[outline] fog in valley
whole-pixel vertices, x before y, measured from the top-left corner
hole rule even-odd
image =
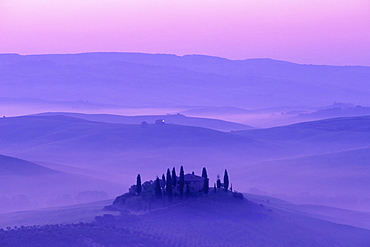
[[[293,241],[299,246],[367,246],[370,242],[370,67],[305,65],[269,59],[229,60],[224,58],[196,55],[179,56],[162,54],[124,53],[85,53],[58,55],[34,55],[0,54],[0,224],[0,228],[54,224],[69,224],[83,222],[80,227],[71,225],[55,228],[55,234],[73,233],[70,241],[80,241],[78,234],[89,236],[102,246],[117,246],[120,238],[128,240],[127,246],[192,246],[187,236],[189,229],[195,229],[193,236],[198,246],[289,246]],[[202,174],[202,167],[208,168],[209,194],[183,201],[175,197],[173,205],[154,200],[151,213],[146,206],[130,213],[118,207],[104,211],[102,207],[112,205],[115,198],[128,192],[140,173],[143,183],[166,175],[166,170],[175,168],[178,176],[182,165],[187,173]],[[215,188],[218,176],[223,177],[226,168],[234,193],[243,193],[243,199]],[[95,233],[95,225],[118,226],[108,233]],[[23,229],[31,235],[45,228]],[[179,226],[167,232],[168,225]],[[9,239],[17,239],[17,234],[13,232]],[[46,240],[48,235],[39,246],[47,246]],[[85,241],[75,246],[89,246]],[[286,232],[293,232],[293,236],[287,236]]]

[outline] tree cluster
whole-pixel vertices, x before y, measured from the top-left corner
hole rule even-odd
[[[149,210],[151,210],[151,204],[154,199],[160,200],[164,203],[163,199],[167,197],[168,201],[172,202],[175,197],[181,199],[185,197],[201,195],[199,193],[209,194],[209,180],[207,171],[205,167],[203,167],[201,177],[204,179],[200,180],[197,176],[195,181],[186,181],[185,176],[184,169],[182,165],[180,168],[179,176],[177,176],[175,166],[171,171],[168,167],[166,174],[162,174],[161,178],[157,176],[153,183],[153,180],[142,182],[141,175],[138,173],[136,180],[136,184],[131,186],[128,193],[121,196],[117,197],[112,206],[121,206],[125,205],[133,208],[148,208],[147,206],[143,206],[143,204],[149,204]],[[222,184],[219,174],[214,185],[214,191],[221,188],[228,192],[229,186],[229,178],[227,170],[225,170]],[[195,186],[193,183],[199,183]],[[195,175],[193,171],[191,175]],[[203,184],[199,184],[201,180]],[[232,185],[229,189],[232,190]],[[199,187],[202,189],[198,191]]]

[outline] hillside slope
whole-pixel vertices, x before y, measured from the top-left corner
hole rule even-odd
[[[368,192],[370,188],[370,172],[368,162],[370,151],[370,116],[361,116],[359,117],[345,117],[321,120],[265,129],[260,129],[234,132],[232,133],[281,146],[282,157],[261,162],[257,162],[249,166],[241,167],[240,174],[247,174],[251,191],[276,195],[299,203],[322,204],[341,207],[364,210],[370,206],[370,200]]]
[[[90,244],[114,246],[137,246],[132,242],[136,235],[138,240],[147,239],[146,246],[251,246],[255,247],[264,246],[297,246],[304,247],[313,246],[366,247],[370,241],[370,230],[363,229],[322,220],[295,210],[289,203],[283,204],[272,198],[263,198],[268,204],[255,203],[252,194],[250,200],[242,200],[233,198],[230,192],[219,191],[199,198],[193,198],[172,206],[137,215],[130,215],[124,214],[115,218],[113,216],[100,218],[99,222],[88,224],[62,225],[14,230],[8,233],[1,232],[0,243],[4,245],[11,243],[15,243],[17,239],[22,239],[29,243],[38,241],[39,246],[47,246],[47,241],[52,241],[58,246],[63,246],[62,243],[71,245],[89,240]],[[81,219],[77,214],[86,208],[84,215],[87,219],[91,219],[91,212],[101,216],[102,211],[98,212],[91,203],[75,208],[62,208],[37,212],[29,212],[28,223],[32,217],[40,217],[51,213],[64,215],[68,215],[70,222],[76,222],[73,217]],[[0,219],[10,222],[5,215],[0,215]],[[53,217],[52,222],[62,223]],[[101,208],[101,202],[95,205]],[[22,214],[27,218],[27,212]],[[72,233],[77,231],[77,235]]]
[[[48,168],[38,164],[24,160],[8,156],[0,155],[0,178],[2,185],[0,188],[0,212],[4,212],[31,209],[49,206],[65,205],[96,200],[103,197],[108,197],[108,192],[113,194],[119,191],[119,185],[109,181],[105,181],[87,176],[64,172]]]
[[[16,158],[8,156],[0,155],[0,176],[4,176],[5,175],[9,176],[13,175],[20,176],[32,176],[49,175],[58,174],[58,171],[47,168],[28,161],[23,160]]]
[[[296,155],[309,155],[321,153],[336,152],[359,148],[366,148],[370,146],[370,116],[358,116],[356,117],[344,117],[305,122],[289,125],[271,128],[241,131],[236,131],[232,133],[282,146],[283,146],[286,151]]]
[[[368,161],[370,157],[370,148],[308,156],[297,158],[272,160],[254,164],[250,167],[241,168],[240,173],[247,173],[249,182],[252,188],[258,188],[260,193],[268,193],[297,203],[306,204],[321,204],[344,208],[368,211],[370,204],[370,197],[368,192],[370,189],[370,167]]]
[[[87,144],[86,148],[98,145],[104,148],[108,148],[105,144],[111,143],[109,148],[135,148],[136,146],[145,147],[158,147],[162,148],[168,146],[174,147],[179,145],[188,146],[201,146],[205,145],[218,146],[226,146],[226,144],[259,146],[266,147],[269,145],[252,139],[204,128],[171,124],[156,125],[150,124],[144,127],[139,124],[115,124],[91,121],[60,115],[54,115],[52,116],[31,116],[4,118],[0,119],[0,130],[3,138],[0,141],[0,145],[3,144],[5,149],[12,149],[12,147],[6,147],[6,145],[31,145],[56,144],[60,142],[68,142],[72,145],[83,144]],[[65,145],[66,149],[69,146]],[[98,138],[104,136],[104,138]]]
[[[264,206],[251,202],[241,202],[229,201],[224,198],[212,198],[212,192],[209,199],[201,200],[197,200],[152,213],[140,218],[139,223],[133,223],[130,229],[145,229],[154,235],[158,235],[174,244],[184,243],[185,246],[190,246],[194,244],[200,246],[365,246],[370,242],[370,231],[336,224],[297,214],[289,210],[280,210],[276,209],[270,210],[269,206]]]

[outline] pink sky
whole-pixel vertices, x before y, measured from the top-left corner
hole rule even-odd
[[[370,0],[188,0],[32,0],[0,0],[0,53],[38,54],[45,53],[72,53],[96,51],[110,51],[185,54],[201,54],[218,56],[234,59],[241,59],[265,57],[301,63],[348,65],[370,65]]]

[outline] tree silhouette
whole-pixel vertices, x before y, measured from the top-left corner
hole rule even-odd
[[[208,194],[209,190],[209,179],[208,178],[204,178],[204,188],[203,189],[205,194]]]
[[[175,167],[173,167],[172,174],[172,184],[173,188],[175,188],[177,183],[177,178],[176,174]]]
[[[217,188],[220,189],[221,188],[221,184],[220,177],[221,176],[217,175],[217,179],[216,184],[217,182]]]
[[[172,183],[170,171],[171,170],[167,169],[166,184],[166,191],[169,201],[172,201],[173,194],[172,189]]]
[[[151,210],[151,206],[153,199],[154,201],[155,195],[155,183],[151,180],[149,181],[145,181],[142,185],[142,192],[141,194],[142,198],[148,203],[147,205],[150,212]],[[146,211],[146,206],[144,210]]]
[[[224,179],[224,187],[225,191],[227,191],[229,186],[229,179],[227,170],[225,168]]]
[[[137,176],[136,190],[137,194],[140,194],[142,190],[141,177],[139,173]]]
[[[203,189],[205,194],[208,194],[209,188],[209,180],[207,176],[207,172],[205,167],[204,166],[202,172],[202,176],[204,179],[204,184]]]
[[[161,199],[162,197],[162,192],[160,183],[160,179],[157,177],[155,181],[155,194],[157,199]]]
[[[162,174],[162,178],[160,182],[161,182],[161,187],[163,191],[166,185],[166,181],[165,176],[166,175]]]
[[[185,185],[184,177],[184,173],[183,166],[181,166],[180,169],[180,173],[179,177],[180,175],[179,182],[179,188],[180,198],[183,198],[184,190],[184,183]]]
[[[205,167],[203,167],[202,172],[202,177],[203,177],[207,178],[208,176],[207,177],[207,172]]]

